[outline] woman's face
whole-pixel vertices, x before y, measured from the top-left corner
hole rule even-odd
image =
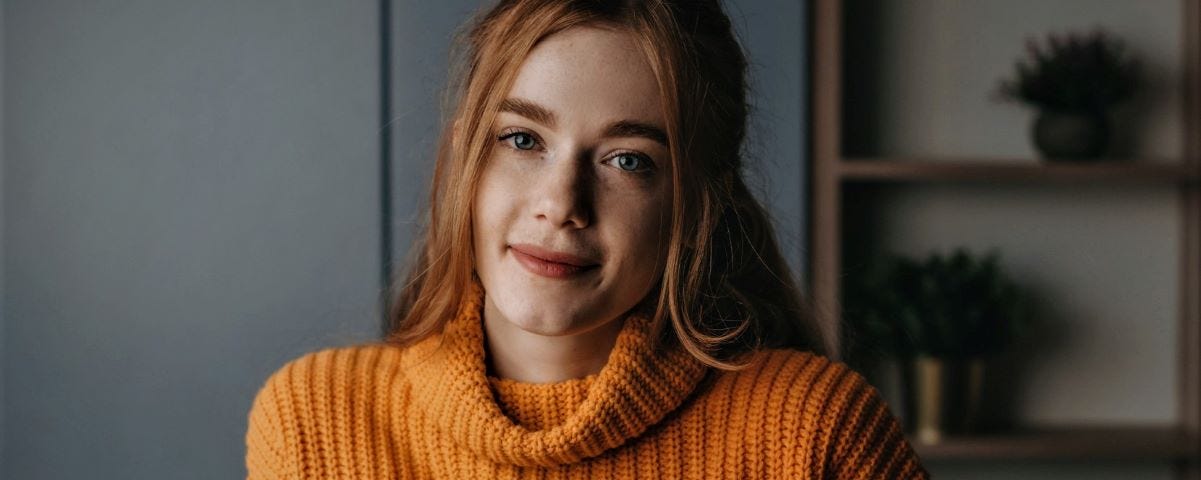
[[[476,269],[486,292],[484,314],[488,321],[505,321],[531,333],[553,336],[583,333],[619,318],[644,298],[658,282],[666,249],[671,193],[669,154],[658,86],[647,61],[627,32],[578,26],[545,38],[526,58],[492,128],[494,144],[475,197],[473,229]]]

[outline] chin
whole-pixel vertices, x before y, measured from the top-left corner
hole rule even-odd
[[[570,335],[577,332],[573,331],[570,325],[565,325],[557,322],[523,321],[518,320],[511,322],[526,332],[536,335],[548,337],[557,337]]]
[[[507,315],[508,321],[519,328],[530,333],[545,336],[562,336],[580,333],[592,329],[591,323],[603,323],[601,322],[590,322],[586,319],[578,318],[575,312],[546,311],[541,309],[536,311],[519,312],[514,315]]]
[[[545,291],[529,292],[510,284],[503,292],[498,292],[492,299],[494,306],[503,320],[527,332],[544,336],[562,336],[584,332],[600,324],[604,320],[595,318],[579,308],[579,299],[552,299],[547,296],[559,297],[554,293]],[[555,305],[561,302],[568,302],[574,305]]]

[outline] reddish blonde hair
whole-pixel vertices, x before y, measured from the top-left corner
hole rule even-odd
[[[406,346],[438,332],[455,313],[469,282],[473,281],[472,204],[483,166],[493,145],[492,125],[526,55],[545,37],[576,26],[591,25],[622,29],[634,36],[647,57],[661,89],[671,157],[673,190],[669,248],[661,281],[646,302],[654,305],[653,330],[664,341],[675,341],[701,361],[717,368],[739,368],[738,356],[764,346],[800,348],[823,354],[828,350],[810,305],[802,298],[777,245],[769,217],[747,187],[742,175],[741,149],[747,122],[745,58],[718,0],[503,0],[476,20],[461,42],[461,72],[452,75],[450,111],[439,142],[426,229],[415,244],[406,279],[394,279],[387,295],[386,341]]]

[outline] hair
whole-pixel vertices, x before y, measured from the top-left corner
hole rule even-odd
[[[749,190],[742,175],[742,149],[748,115],[745,55],[718,0],[503,0],[473,21],[459,41],[459,72],[452,72],[445,118],[438,147],[426,225],[415,242],[406,276],[395,278],[385,295],[385,341],[406,346],[439,332],[455,313],[473,278],[472,203],[482,171],[492,149],[491,125],[526,56],[542,39],[569,28],[588,25],[619,29],[632,35],[648,59],[660,89],[670,152],[672,192],[668,248],[660,281],[643,302],[653,306],[652,334],[662,342],[676,342],[704,364],[723,369],[741,368],[740,355],[765,347],[794,348],[825,354],[828,346],[808,301],[801,293],[779,249],[769,216]]]

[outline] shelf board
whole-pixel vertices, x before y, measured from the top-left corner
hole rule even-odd
[[[1190,436],[1175,426],[1153,427],[1093,427],[1029,428],[1010,432],[990,433],[966,436],[951,436],[936,444],[923,444],[914,439],[909,440],[922,460],[1103,460],[1166,461],[1201,458],[1201,444],[1196,436]]]
[[[1105,182],[1136,183],[1140,182],[1183,183],[1197,182],[1200,176],[1197,168],[1181,163],[1140,160],[1105,160],[1092,163],[1048,162],[1024,159],[957,160],[953,159],[937,160],[906,158],[849,158],[837,163],[837,173],[843,181],[867,182],[943,182],[968,181],[991,182]]]

